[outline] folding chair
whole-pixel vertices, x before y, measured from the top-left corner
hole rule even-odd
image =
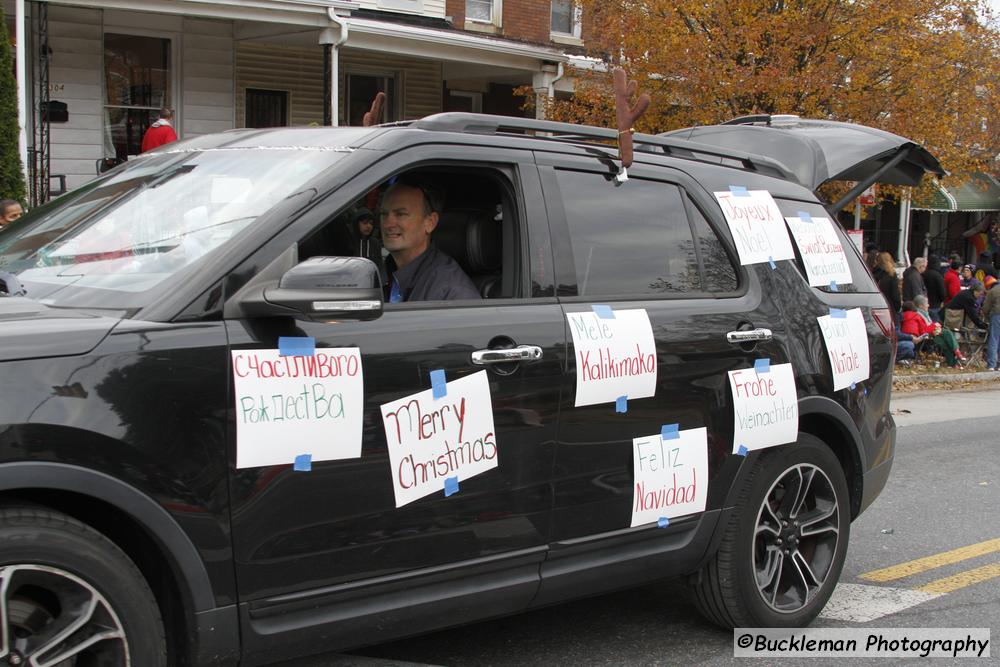
[[[964,367],[986,366],[984,351],[986,347],[987,339],[987,331],[979,329],[974,326],[965,326],[961,332],[961,337],[959,340],[959,347],[966,360],[960,364]]]

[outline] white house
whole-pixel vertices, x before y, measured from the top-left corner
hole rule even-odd
[[[121,160],[138,153],[142,135],[161,107],[174,109],[176,133],[183,138],[234,128],[324,123],[357,125],[378,90],[387,93],[386,121],[412,119],[449,109],[517,114],[519,102],[512,93],[514,86],[532,85],[537,94],[552,94],[567,57],[556,44],[530,43],[452,26],[444,0],[1,0],[16,46],[23,132],[22,150],[38,201],[45,201],[48,187],[54,192],[79,186],[96,175],[98,162],[106,158]]]

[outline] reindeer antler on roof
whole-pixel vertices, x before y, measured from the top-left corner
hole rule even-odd
[[[633,125],[646,110],[650,103],[650,96],[643,92],[635,101],[634,106],[630,106],[630,100],[636,95],[638,87],[635,80],[628,81],[624,69],[618,68],[613,71],[613,77],[619,150],[619,154],[623,170],[633,164],[633,147],[632,134],[634,130]]]
[[[363,119],[363,126],[368,127],[376,125],[380,123],[384,104],[386,96],[384,92],[378,92],[373,100],[369,111],[364,114]]]

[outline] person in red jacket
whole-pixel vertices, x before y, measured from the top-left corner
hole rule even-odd
[[[947,297],[946,301],[950,301],[961,289],[961,278],[958,273],[958,270],[962,265],[960,258],[952,254],[949,264],[949,267],[943,276],[947,293]]]
[[[902,304],[902,312],[901,331],[914,337],[914,342],[927,337],[931,338],[939,352],[944,356],[949,367],[955,367],[959,361],[965,361],[952,332],[943,328],[941,324],[932,320],[927,310],[927,297],[918,294],[912,301],[907,301]]]
[[[177,140],[177,136],[172,126],[171,122],[173,115],[172,110],[164,108],[160,110],[160,118],[151,125],[144,134],[141,145],[141,152],[146,152],[163,145]]]

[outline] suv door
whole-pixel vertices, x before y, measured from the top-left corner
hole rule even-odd
[[[579,558],[580,541],[588,537],[594,546],[628,535],[633,504],[633,438],[661,433],[662,425],[677,424],[680,430],[708,428],[708,511],[720,508],[741,459],[733,456],[733,409],[726,371],[754,367],[754,359],[767,356],[774,364],[786,362],[780,321],[752,267],[740,267],[719,210],[707,193],[688,176],[676,170],[637,164],[630,168],[627,182],[616,186],[608,169],[598,169],[596,160],[538,155],[553,237],[568,239],[556,248],[560,299],[566,313],[589,312],[593,304],[609,305],[613,311],[643,308],[648,315],[656,347],[657,373],[654,396],[627,401],[627,411],[619,415],[614,402],[576,407],[572,391],[563,398],[555,479],[552,560]],[[731,345],[726,336],[731,331],[768,328],[775,338],[755,344]],[[667,539],[675,526],[693,526],[698,516],[671,522],[670,529],[650,534],[650,539]],[[559,587],[558,574],[547,578],[543,570],[543,601],[549,585]],[[571,350],[570,374],[576,377],[579,360]],[[575,566],[564,563],[561,573],[571,572]]]
[[[243,319],[227,322],[232,350],[275,349],[281,336],[312,337],[319,353],[325,348],[358,348],[362,360],[364,389],[363,438],[360,458],[314,461],[310,472],[295,471],[290,464],[232,470],[233,534],[239,590],[242,600],[272,599],[255,612],[260,633],[292,605],[306,605],[318,618],[325,606],[357,598],[359,581],[377,578],[377,592],[388,594],[404,589],[417,596],[421,583],[439,582],[431,596],[449,597],[448,580],[492,576],[493,599],[488,592],[477,604],[492,614],[524,608],[537,587],[537,566],[548,540],[558,404],[568,380],[565,374],[565,327],[552,285],[551,254],[537,174],[528,154],[465,147],[423,147],[401,152],[353,179],[267,246],[252,263],[259,267],[288,248],[289,240],[302,240],[371,190],[415,163],[436,163],[463,170],[484,169],[505,182],[511,197],[503,224],[517,225],[506,238],[516,244],[502,270],[518,272],[510,298],[443,302],[385,304],[382,316],[372,321],[326,323],[284,320]],[[441,491],[397,507],[381,406],[431,388],[431,372],[441,369],[449,382],[485,371],[491,393],[498,467],[460,481],[459,491],[451,496]],[[350,638],[341,643],[360,643],[392,635],[393,622],[385,618],[356,627],[342,619],[361,614],[361,601],[347,604],[333,634]],[[540,359],[486,366],[473,364],[473,352],[519,345],[536,346]],[[446,622],[429,619],[421,607],[398,598],[383,604],[408,608],[393,619],[409,618],[408,633]],[[467,619],[470,613],[453,607],[451,611]],[[358,633],[374,633],[362,641]]]

